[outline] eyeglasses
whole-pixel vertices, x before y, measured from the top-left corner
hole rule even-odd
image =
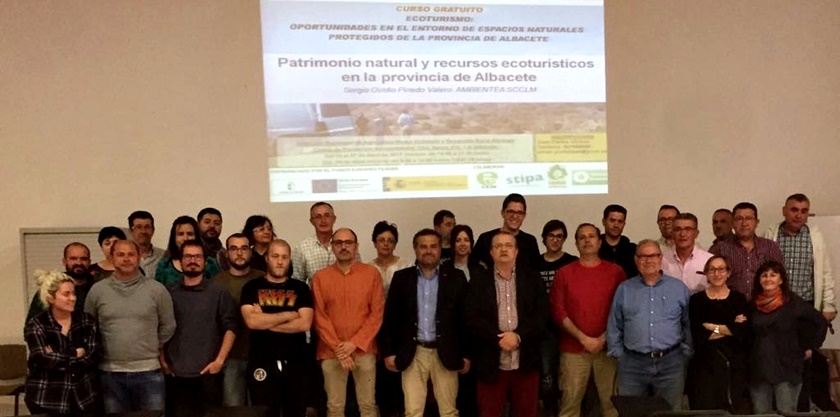
[[[552,239],[561,240],[565,238],[566,237],[562,234],[555,234],[549,233],[544,237],[547,239]]]
[[[663,255],[660,252],[656,254],[638,255],[634,255],[638,258],[642,260],[654,260],[659,258]]]
[[[204,259],[204,255],[200,255],[196,254],[198,255],[182,255],[182,260],[190,261],[191,260],[195,260]]]
[[[507,209],[509,210],[505,210],[504,213],[509,216],[517,216],[521,217],[526,215],[526,212],[521,210],[517,210]]]
[[[336,247],[348,247],[352,246],[356,244],[356,240],[333,240],[332,239],[331,244]]]
[[[720,267],[718,268],[709,268],[706,270],[706,274],[711,275],[721,274],[730,270],[726,267]]]
[[[513,243],[506,243],[502,244],[500,243],[498,244],[493,244],[492,247],[494,249],[500,249],[504,248],[509,249],[513,249],[515,248],[515,244]]]

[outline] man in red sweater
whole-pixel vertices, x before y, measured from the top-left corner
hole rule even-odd
[[[560,386],[563,391],[560,417],[579,416],[582,402],[591,372],[594,376],[604,417],[617,417],[618,413],[611,402],[616,372],[616,360],[607,356],[605,348],[607,321],[613,297],[617,287],[625,278],[625,272],[618,265],[599,259],[598,252],[601,244],[600,231],[594,224],[583,223],[575,231],[575,242],[580,254],[580,259],[558,270],[555,277],[550,294],[551,313],[554,320],[563,330],[559,346],[561,352],[560,369],[561,377]]]

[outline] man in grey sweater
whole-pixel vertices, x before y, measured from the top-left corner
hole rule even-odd
[[[116,242],[111,249],[115,271],[111,276],[94,285],[85,301],[85,311],[97,319],[102,339],[103,356],[99,366],[102,371],[102,386],[105,412],[112,413],[165,410],[165,385],[160,362],[160,349],[173,336],[176,326],[170,294],[163,285],[143,275],[139,269],[139,249],[134,242],[123,240]]]

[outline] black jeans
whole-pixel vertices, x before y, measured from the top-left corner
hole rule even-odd
[[[249,393],[252,405],[268,406],[268,416],[279,416],[282,412],[283,417],[306,417],[307,396],[310,388],[309,377],[311,366],[307,360],[282,360],[282,370],[275,360],[265,361],[253,360],[249,363],[247,375]]]
[[[223,388],[223,373],[212,375],[204,375],[196,377],[166,377],[166,413],[167,417],[188,417],[205,415],[208,410],[222,406]]]

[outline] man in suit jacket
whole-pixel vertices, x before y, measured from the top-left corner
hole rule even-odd
[[[518,417],[536,417],[538,412],[540,350],[548,315],[547,300],[543,283],[538,272],[516,264],[518,250],[516,237],[506,231],[500,231],[493,237],[490,251],[494,267],[471,278],[465,309],[471,337],[470,351],[478,379],[477,393],[480,415],[484,417],[501,417],[505,410],[505,405],[509,397],[514,415]]]
[[[450,265],[440,266],[441,236],[432,229],[424,229],[414,234],[413,245],[416,256],[416,266],[395,272],[387,298],[383,323],[379,336],[380,348],[387,369],[394,372],[401,372],[406,417],[422,417],[427,396],[427,381],[431,378],[441,417],[457,417],[456,399],[458,391],[458,372],[468,372],[471,362],[466,356],[464,346],[465,333],[463,306],[467,291],[467,282],[464,274]]]

